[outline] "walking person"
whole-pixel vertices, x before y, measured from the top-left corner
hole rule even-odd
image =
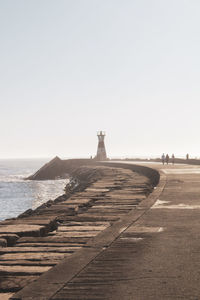
[[[163,166],[165,162],[165,156],[163,152],[161,159],[162,161]]]
[[[172,155],[172,163],[174,166],[175,158],[175,157],[173,153]]]
[[[166,162],[168,166],[169,160],[169,155],[167,153],[166,158]]]

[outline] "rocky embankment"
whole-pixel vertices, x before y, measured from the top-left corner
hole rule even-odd
[[[97,163],[92,159],[71,159],[63,160],[56,156],[56,157],[47,163],[43,166],[35,173],[27,178],[27,179],[32,180],[44,180],[60,178],[64,178],[73,172],[75,168],[78,168],[84,165],[94,165]]]
[[[46,272],[61,261],[65,257],[71,256],[75,252],[84,247],[90,247],[86,244],[101,232],[112,225],[123,216],[136,208],[139,203],[147,197],[153,188],[153,183],[152,179],[128,169],[102,166],[90,166],[86,167],[81,167],[73,171],[71,175],[75,178],[66,188],[66,193],[53,201],[51,201],[35,210],[27,212],[16,219],[6,220],[0,223],[0,299],[7,299],[14,293],[26,286],[31,282],[37,280],[42,273]],[[14,296],[13,299],[21,299]]]

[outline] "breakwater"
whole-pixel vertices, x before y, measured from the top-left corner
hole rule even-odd
[[[110,227],[122,217],[135,209],[140,202],[146,199],[155,184],[159,180],[159,176],[158,172],[148,168],[136,166],[131,166],[132,170],[127,165],[121,168],[116,164],[112,166],[95,166],[81,167],[72,171],[74,182],[66,188],[66,194],[59,197],[54,201],[50,202],[34,211],[28,212],[13,220],[8,220],[1,222],[0,227],[1,248],[0,249],[0,272],[1,276],[0,285],[0,290],[2,294],[15,292],[26,286],[31,282],[36,280],[40,275],[59,263],[64,258],[69,257],[82,248],[87,248],[94,238],[103,231]],[[13,296],[13,299],[21,299],[20,296]],[[133,172],[135,167],[138,172]]]
[[[75,169],[81,166],[86,165],[94,165],[96,164],[94,160],[90,159],[71,159],[63,160],[56,156],[56,157],[49,162],[47,163],[43,166],[35,173],[27,178],[27,179],[32,180],[44,180],[60,178],[66,178],[68,175],[73,173]]]

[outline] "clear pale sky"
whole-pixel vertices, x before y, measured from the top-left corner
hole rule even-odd
[[[107,134],[105,141],[108,155],[112,157],[119,156],[159,156],[164,152],[177,156],[189,153],[194,156],[200,156],[200,9],[200,0],[46,0],[0,0],[0,158],[29,157],[87,157],[96,153],[97,141],[96,130],[105,130]]]

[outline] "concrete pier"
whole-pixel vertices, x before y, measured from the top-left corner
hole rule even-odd
[[[69,257],[65,257],[62,261],[16,294],[11,299],[88,299],[121,299],[141,300],[152,299],[189,299],[196,300],[200,299],[199,273],[200,251],[200,242],[199,238],[200,226],[200,167],[189,165],[167,165],[143,163],[139,162],[141,166],[157,170],[160,174],[160,182],[151,194],[146,197],[140,193],[141,187],[149,189],[150,180],[145,181],[145,186],[138,182],[133,188],[130,181],[118,190],[109,190],[115,183],[109,178],[110,187],[104,180],[96,183],[97,185],[87,189],[90,194],[95,193],[102,189],[104,193],[111,193],[110,197],[104,195],[107,203],[103,202],[103,198],[97,203],[97,207],[92,206],[90,213],[83,213],[80,219],[98,217],[101,224],[93,225],[92,231],[85,229],[85,234],[79,238],[91,238],[84,247]],[[131,164],[121,164],[116,163],[111,166],[126,168],[124,172],[130,175]],[[65,238],[71,239],[70,232],[66,226],[58,232],[66,232]],[[118,182],[125,179],[118,173]],[[101,226],[103,230],[97,233],[97,226]],[[79,195],[81,199],[85,199],[85,195]],[[80,227],[75,229],[80,233]],[[71,216],[71,221],[76,221]],[[75,227],[81,225],[76,223]]]
[[[92,250],[95,238],[108,229],[146,198],[151,191],[153,186],[151,180],[147,177],[134,172],[129,169],[98,166],[77,168],[73,173],[79,184],[72,194],[65,194],[54,201],[47,202],[35,211],[29,211],[18,218],[4,221],[0,223],[0,236],[2,240],[2,246],[0,249],[0,298],[12,296],[7,292],[15,292],[22,289],[27,286],[32,282],[39,280],[44,291],[41,274],[44,274],[53,267],[63,262],[63,259],[71,258],[75,259],[75,254],[81,250],[88,253]],[[72,262],[69,270],[80,267],[80,264]],[[40,295],[32,295],[36,300]],[[68,276],[71,276],[71,272],[67,272]],[[37,289],[37,293],[40,293],[40,289]]]

